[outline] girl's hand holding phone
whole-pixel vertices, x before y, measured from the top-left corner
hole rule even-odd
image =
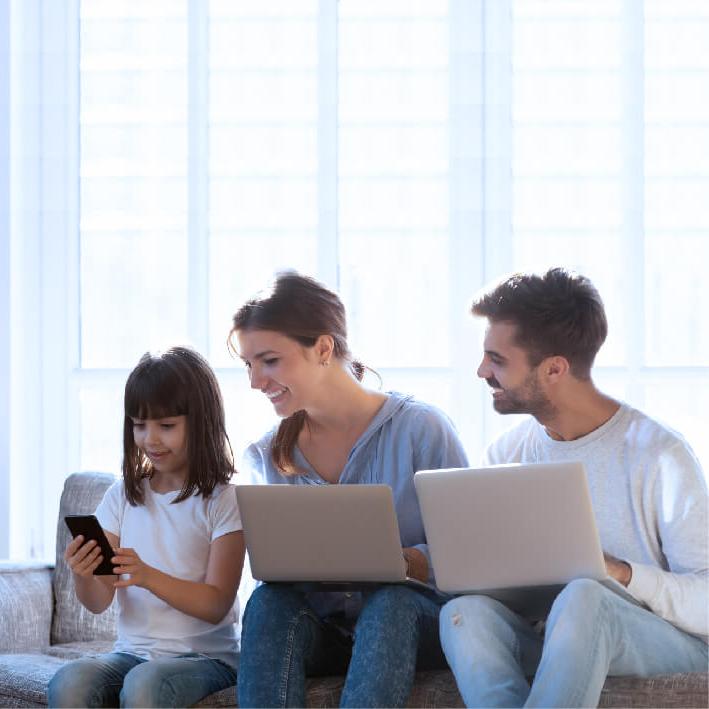
[[[129,578],[119,579],[113,584],[116,588],[132,586],[134,585],[148,589],[151,577],[155,573],[156,569],[144,563],[134,549],[130,548],[119,548],[115,550],[115,555],[111,560],[114,566],[114,570],[116,574],[121,575],[128,574]]]
[[[79,535],[70,541],[65,550],[64,558],[71,571],[78,576],[88,578],[93,576],[93,572],[100,564],[103,559],[100,548],[96,541],[92,539],[85,543],[83,535]]]

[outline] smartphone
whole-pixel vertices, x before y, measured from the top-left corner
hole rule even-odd
[[[85,542],[92,539],[96,541],[100,548],[103,559],[99,565],[93,572],[94,575],[115,575],[113,570],[114,566],[109,560],[115,555],[106,536],[97,519],[94,515],[66,515],[65,521],[73,537],[80,535],[84,537]]]

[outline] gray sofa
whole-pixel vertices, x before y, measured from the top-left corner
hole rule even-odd
[[[72,474],[66,481],[61,501],[57,540],[56,566],[5,563],[0,566],[0,706],[46,706],[46,687],[54,672],[67,661],[86,655],[110,650],[115,631],[115,608],[99,616],[92,615],[79,604],[74,595],[70,573],[62,558],[69,536],[63,521],[63,514],[93,513],[107,486],[115,480],[111,475],[96,473]],[[707,674],[677,674],[646,679],[630,678],[609,678],[603,691],[600,707],[708,707]],[[463,707],[451,672],[442,670],[419,673],[408,705],[414,707]],[[343,681],[341,677],[311,678],[308,689],[308,705],[315,707],[337,706]],[[235,690],[231,688],[208,696],[198,706],[222,707],[235,706]]]

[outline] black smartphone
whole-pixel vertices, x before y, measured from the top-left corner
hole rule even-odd
[[[83,535],[85,542],[92,539],[96,541],[100,548],[103,559],[99,565],[93,572],[94,575],[115,575],[113,570],[114,566],[109,560],[115,555],[106,536],[97,519],[94,515],[66,515],[65,521],[73,537]]]

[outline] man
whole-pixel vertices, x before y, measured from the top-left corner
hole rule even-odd
[[[485,464],[581,460],[585,466],[608,573],[644,605],[637,607],[596,581],[580,578],[567,585],[552,605],[543,636],[528,621],[486,596],[463,596],[450,601],[442,610],[440,624],[442,644],[467,706],[529,706],[562,707],[597,706],[606,675],[646,675],[707,670],[708,572],[707,486],[699,463],[682,437],[643,413],[597,390],[590,375],[593,361],[607,334],[607,321],[599,294],[587,278],[556,268],[540,276],[517,273],[474,301],[472,313],[488,319],[483,358],[477,373],[490,385],[495,410],[502,414],[525,413],[532,415],[488,446]],[[535,675],[531,688],[525,677]]]

